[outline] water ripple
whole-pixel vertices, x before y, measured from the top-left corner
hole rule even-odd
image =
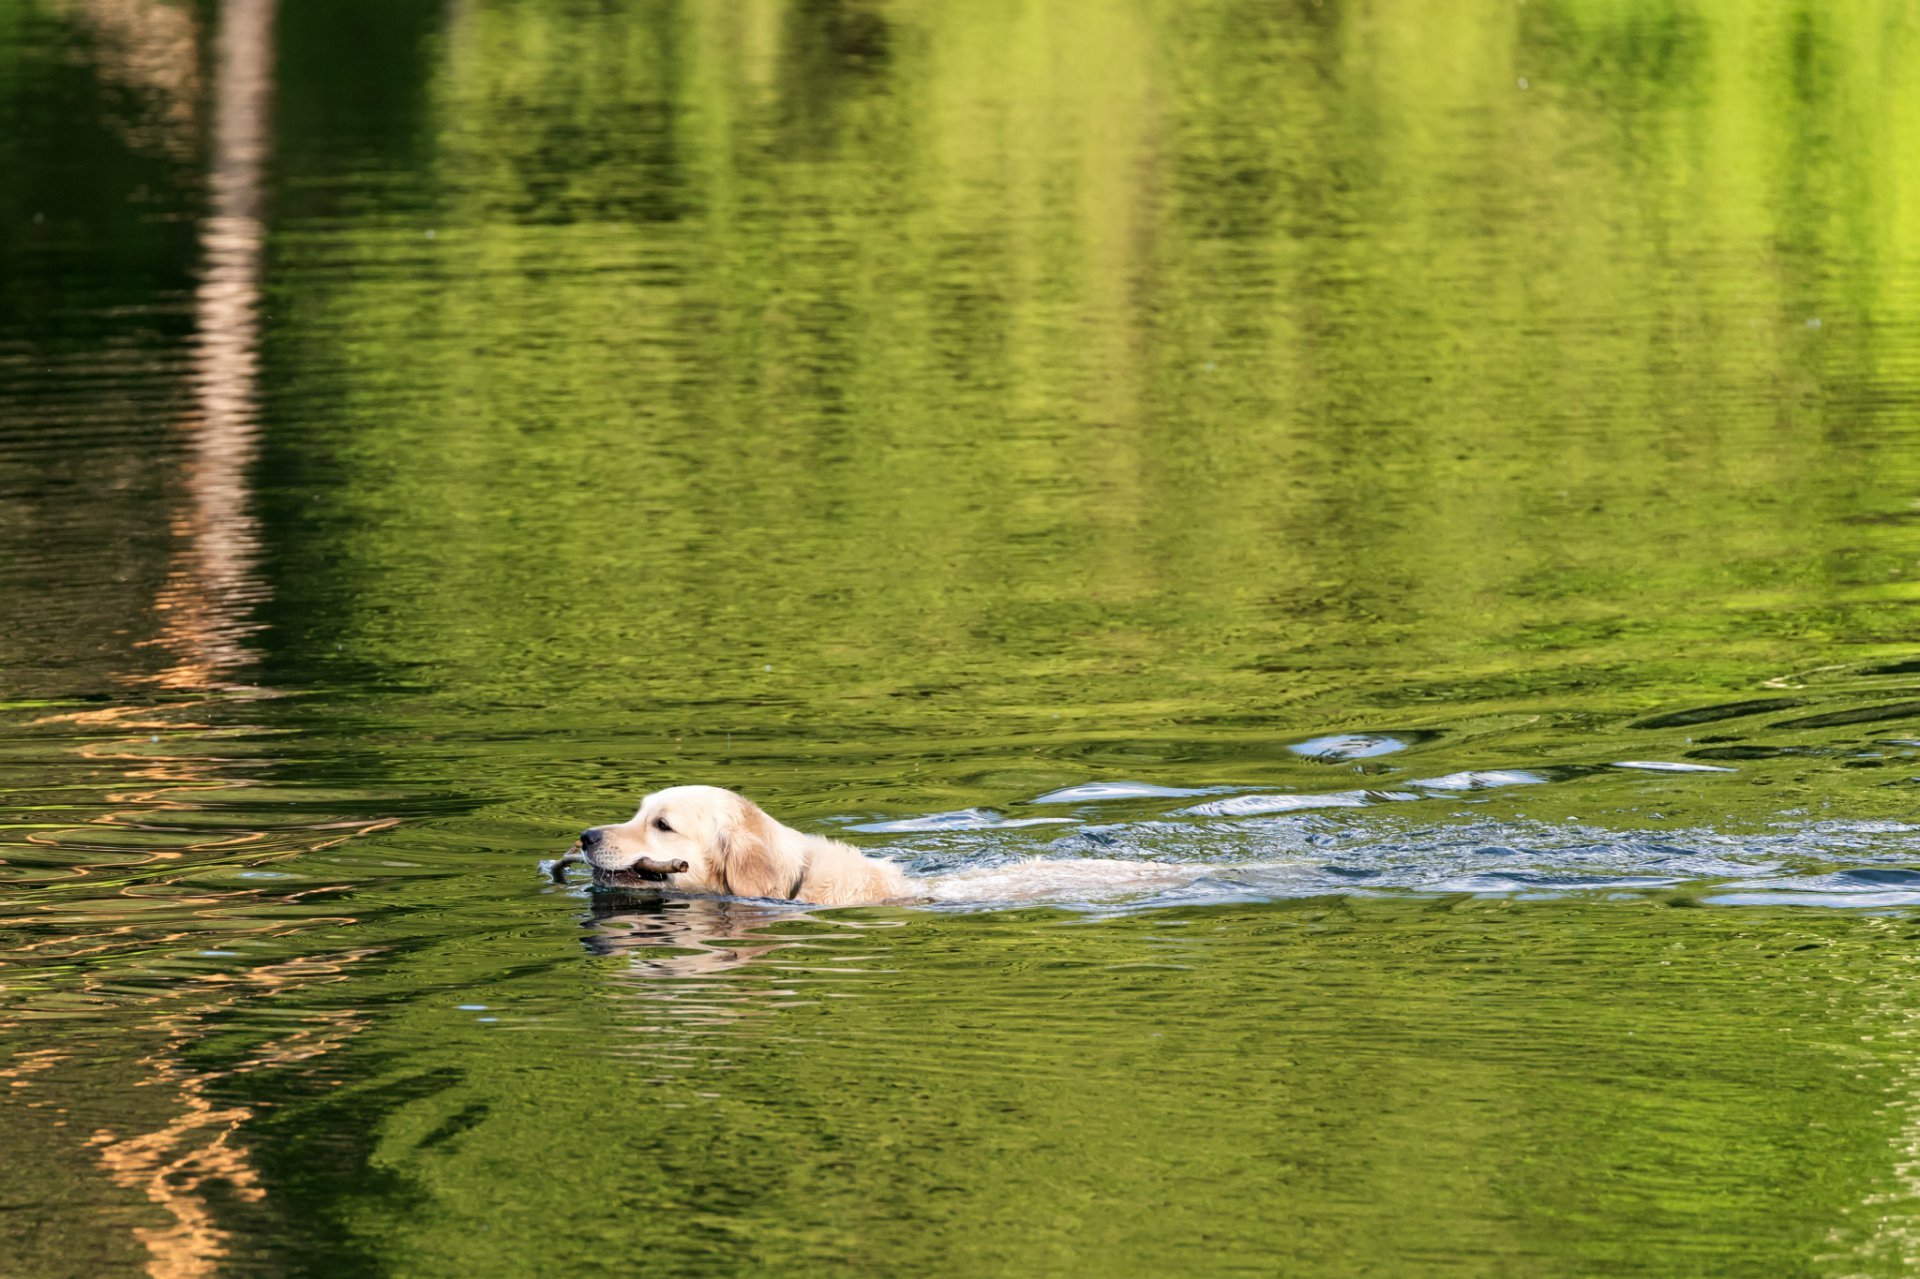
[[[1157,817],[1087,826],[1036,841],[1037,832],[1001,826],[923,827],[890,822],[896,833],[918,835],[885,848],[923,880],[931,899],[944,906],[982,906],[1037,902],[1111,908],[1167,905],[1212,900],[1249,901],[1359,892],[1522,894],[1670,889],[1716,893],[1723,885],[1788,894],[1793,901],[1871,906],[1903,892],[1920,901],[1919,825],[1881,821],[1784,822],[1769,830],[1742,834],[1711,829],[1616,831],[1587,824],[1500,818],[1413,823],[1333,809],[1360,809],[1362,792],[1329,795],[1245,797]],[[1321,802],[1258,811],[1232,805],[1254,799]]]

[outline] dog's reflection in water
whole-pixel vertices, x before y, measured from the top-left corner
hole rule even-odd
[[[751,965],[776,952],[818,940],[812,936],[761,935],[769,927],[815,918],[808,910],[795,906],[724,898],[668,896],[647,892],[595,891],[587,918],[585,944],[594,955],[629,955],[635,975],[669,978],[693,978],[715,976]]]

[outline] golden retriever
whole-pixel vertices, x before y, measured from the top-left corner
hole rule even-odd
[[[652,882],[675,891],[794,901],[829,906],[872,904],[909,897],[913,891],[906,876],[891,863],[865,856],[847,844],[797,831],[778,822],[745,797],[715,786],[676,786],[646,796],[634,818],[622,824],[589,828],[581,833],[577,854],[592,867],[596,881],[618,885]]]

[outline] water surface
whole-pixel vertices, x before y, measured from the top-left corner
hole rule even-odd
[[[1049,1273],[1901,1275],[1917,1257],[1912,969],[1920,936],[1920,586],[1920,152],[1906,137],[1919,32],[1905,10],[1701,3],[1002,5],[15,0],[0,17],[0,900],[0,1271],[32,1275]],[[935,886],[929,906],[832,912],[609,894],[545,882],[536,864],[656,786],[699,780],[743,789],[784,819],[896,857]]]

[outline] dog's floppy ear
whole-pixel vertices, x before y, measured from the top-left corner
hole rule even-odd
[[[722,833],[725,884],[729,893],[742,897],[791,898],[795,890],[799,869],[789,865],[790,855],[780,849],[773,821],[754,804],[742,799],[739,819]]]

